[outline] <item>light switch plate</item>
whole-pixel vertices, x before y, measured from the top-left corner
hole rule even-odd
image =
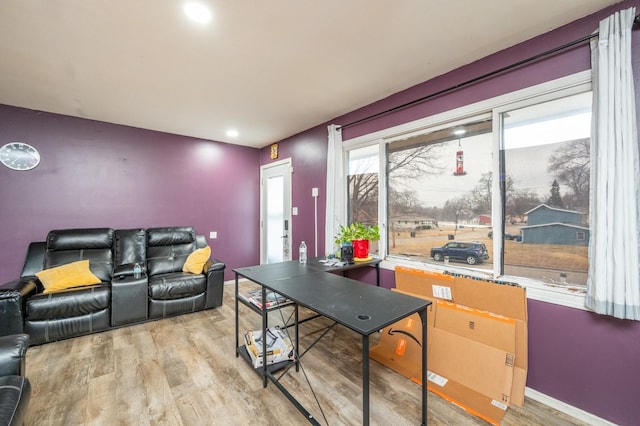
[[[313,197],[317,197],[318,195],[318,188],[312,188],[312,195]]]
[[[210,234],[210,239],[216,239],[217,237],[217,232],[215,231],[211,231]]]
[[[298,209],[297,207],[293,207],[292,210],[292,215],[298,215]]]

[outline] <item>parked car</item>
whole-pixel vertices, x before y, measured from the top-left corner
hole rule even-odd
[[[504,236],[505,240],[514,240],[519,241],[520,237],[520,235],[518,234],[513,234],[505,233]],[[488,233],[488,237],[491,238],[493,237],[493,231],[491,231]]]
[[[441,261],[447,256],[453,260],[461,260],[466,262],[467,264],[472,265],[486,261],[489,259],[488,252],[485,244],[478,242],[449,242],[441,247],[435,247],[431,249],[430,256],[436,261]]]

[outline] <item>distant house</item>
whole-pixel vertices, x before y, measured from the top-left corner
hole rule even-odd
[[[396,216],[393,220],[395,230],[399,230],[428,229],[438,227],[438,221],[434,219],[422,216],[410,215],[403,215],[401,216]]]
[[[479,215],[478,216],[478,223],[481,225],[491,225],[491,216],[486,214],[481,214]]]
[[[590,235],[589,228],[577,225],[555,222],[551,223],[520,227],[522,243],[537,244],[575,245],[588,245]]]
[[[541,204],[525,213],[528,218],[527,223],[528,226],[552,223],[557,222],[578,225],[582,225],[582,214],[579,212],[552,207],[545,204]]]
[[[537,244],[578,245],[588,245],[590,234],[589,228],[582,226],[582,214],[579,212],[555,208],[542,204],[525,213],[528,216],[527,225],[521,228],[522,243]]]

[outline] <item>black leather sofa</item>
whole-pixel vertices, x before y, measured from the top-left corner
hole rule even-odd
[[[160,228],[114,230],[110,228],[68,229],[50,231],[45,242],[32,242],[29,247],[20,278],[0,286],[0,335],[26,333],[35,345],[155,319],[214,308],[222,304],[225,264],[212,258],[207,261],[201,275],[181,271],[188,256],[197,249],[207,246],[204,236],[196,235],[194,227],[165,227]],[[92,273],[100,279],[101,283],[45,294],[43,286],[35,274],[43,270],[88,258]],[[142,266],[142,274],[136,276],[133,269],[136,263]]]
[[[31,395],[31,387],[29,382],[25,375],[25,356],[29,343],[29,336],[23,334],[0,337],[0,425],[22,425],[25,417],[26,411]]]

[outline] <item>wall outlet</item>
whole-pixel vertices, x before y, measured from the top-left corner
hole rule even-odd
[[[210,233],[210,237],[208,238],[212,239],[216,239],[217,237],[217,232],[215,231],[211,231]]]
[[[317,197],[318,195],[318,188],[312,188],[312,195],[313,197]]]

